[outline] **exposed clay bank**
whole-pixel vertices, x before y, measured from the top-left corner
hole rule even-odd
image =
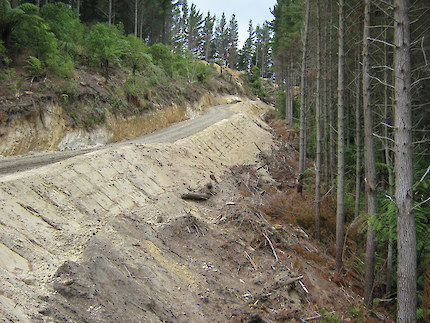
[[[118,116],[106,111],[106,123],[89,130],[82,128],[75,128],[68,126],[61,105],[54,103],[35,104],[24,111],[12,115],[5,119],[0,120],[0,156],[12,156],[21,155],[31,152],[37,152],[49,150],[54,151],[58,150],[79,149],[135,138],[144,134],[150,133],[158,129],[163,129],[174,123],[195,117],[200,114],[209,106],[234,102],[242,99],[236,96],[215,96],[208,92],[195,104],[173,105],[165,108],[149,111],[139,115],[128,117]]]

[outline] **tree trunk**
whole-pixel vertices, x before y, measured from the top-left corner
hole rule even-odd
[[[388,129],[387,125],[384,128],[384,136],[386,139],[382,142],[384,143],[385,161],[388,174],[389,192],[390,196],[394,197],[395,193],[394,180],[393,169],[392,171],[391,152],[392,148],[390,146],[389,136]],[[386,283],[386,296],[391,298],[392,288],[393,255],[394,242],[392,238],[390,237],[388,242],[387,253]],[[386,85],[384,88],[384,121],[388,124],[391,124],[391,119],[389,122],[388,112],[389,108],[388,104],[389,98],[388,88]],[[385,45],[384,58],[384,65],[388,67],[387,48]],[[384,69],[384,83],[388,85],[388,69]],[[395,228],[394,226],[389,228],[390,232],[394,232]],[[384,32],[384,37],[386,40],[386,32]]]
[[[135,0],[134,17],[134,36],[137,37],[138,33],[138,0]]]
[[[329,162],[330,185],[335,186],[336,152],[336,146],[335,123],[335,117],[334,113],[335,105],[331,103],[334,102],[334,95],[333,97],[334,89],[333,82],[330,82],[329,87],[329,105],[328,109],[329,121],[329,133],[330,141],[329,154],[330,152]],[[333,72],[333,50],[330,46],[329,51],[329,73],[332,74]],[[329,25],[333,27],[333,5],[330,1],[330,20]],[[333,41],[332,27],[329,30],[329,39],[330,45]]]
[[[285,118],[286,122],[291,126],[290,121],[290,107],[289,103],[290,99],[290,80],[288,76],[285,79]]]
[[[318,241],[320,240],[320,210],[321,198],[320,194],[321,180],[321,154],[322,138],[321,115],[321,71],[321,47],[320,14],[320,3],[318,0],[316,4],[317,16],[317,63],[316,98],[316,145],[317,143],[316,152],[316,171],[315,194],[315,236]]]
[[[139,38],[143,39],[143,28],[144,22],[143,24],[144,16],[144,8],[141,8],[140,16],[139,29]]]
[[[12,8],[16,8],[18,5],[18,0],[12,0],[11,2],[11,6]]]
[[[368,208],[367,212],[370,217],[376,215],[376,166],[373,133],[373,118],[370,95],[371,91],[370,86],[370,64],[369,60],[370,30],[370,11],[371,9],[370,0],[365,0],[364,19],[363,44],[363,104],[364,126],[364,146],[365,180],[365,190],[367,198]],[[370,306],[372,303],[372,295],[374,279],[374,264],[375,260],[374,256],[375,250],[375,233],[369,222],[367,230],[366,253],[366,262],[364,288],[364,300],[366,305]]]
[[[310,5],[310,0],[306,0],[306,5],[304,21],[303,43],[302,60],[301,83],[301,94],[300,117],[300,144],[299,151],[300,149],[299,164],[299,173],[303,173],[306,168],[306,146],[305,142],[306,132],[306,95],[305,97],[306,89],[307,58],[308,34],[309,25]]]
[[[328,95],[328,64],[329,62],[327,58],[328,51],[327,44],[330,41],[328,37],[328,25],[326,20],[323,20],[324,28],[324,33],[323,52],[322,57],[323,59],[322,64],[324,73],[323,84],[323,105],[322,103],[323,111],[322,121],[323,125],[323,137],[324,147],[323,152],[324,160],[323,164],[324,174],[325,192],[329,191],[329,147],[330,143],[329,138],[328,115],[328,106],[329,102]],[[323,11],[328,13],[328,1],[324,1]]]
[[[292,127],[293,125],[293,102],[292,104],[293,96],[293,85],[292,78],[291,74],[293,73],[293,64],[291,59],[291,63],[286,78],[286,105],[285,118],[287,123]]]
[[[395,95],[395,120],[394,124],[395,138],[395,164],[396,190],[395,194],[397,209],[398,261],[398,267],[397,278],[398,282],[397,291],[398,303],[397,322],[416,322],[417,294],[417,288],[416,284],[417,278],[416,232],[413,208],[413,179],[412,122],[411,91],[410,31],[410,23],[408,13],[409,0],[394,0],[394,42],[395,46],[394,53]]]
[[[111,25],[112,23],[112,0],[109,0],[108,5],[108,24]]]
[[[80,0],[76,0],[76,10],[77,16],[79,19],[80,15]]]
[[[356,156],[356,178],[355,201],[355,218],[357,219],[359,215],[360,208],[361,188],[361,121],[360,123],[361,117],[361,111],[360,106],[361,102],[360,97],[361,93],[360,92],[361,89],[360,84],[361,79],[360,66],[360,55],[357,58],[357,71],[356,94],[356,110],[355,119],[356,125],[355,134]]]
[[[338,164],[337,187],[337,205],[336,228],[336,269],[337,275],[341,273],[343,262],[344,225],[344,160],[344,84],[344,9],[344,0],[339,0],[339,39],[338,58]]]

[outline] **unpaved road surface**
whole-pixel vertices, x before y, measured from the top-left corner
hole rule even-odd
[[[0,158],[0,175],[8,174],[31,169],[61,161],[72,157],[99,150],[109,147],[116,147],[128,143],[159,143],[172,142],[192,135],[218,122],[231,116],[235,113],[231,108],[233,104],[225,104],[212,107],[207,109],[205,114],[196,118],[175,124],[166,129],[159,130],[154,132],[129,141],[100,146],[92,147],[84,149],[53,152],[38,153],[22,156]]]

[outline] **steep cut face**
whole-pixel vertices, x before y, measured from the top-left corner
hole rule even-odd
[[[235,197],[235,184],[229,174],[231,166],[238,164],[257,164],[259,151],[269,151],[273,144],[273,138],[257,115],[270,108],[260,103],[240,103],[244,111],[257,111],[251,116],[247,113],[239,113],[194,135],[171,144],[127,144],[79,156],[37,169],[0,177],[0,204],[2,215],[0,226],[1,281],[9,283],[3,285],[0,300],[0,317],[12,320],[58,320],[93,321],[108,320],[191,321],[212,321],[218,319],[219,311],[215,309],[227,298],[231,303],[224,307],[232,310],[245,304],[238,300],[232,287],[243,288],[238,277],[227,275],[217,283],[217,275],[234,271],[232,263],[222,261],[221,251],[229,238],[215,224],[219,210]],[[182,193],[208,188],[207,183],[211,183],[210,199],[205,204],[181,199]],[[212,307],[207,305],[212,299],[216,300]]]
[[[141,114],[129,117],[125,117],[114,115],[109,111],[108,107],[104,107],[105,123],[94,127],[90,130],[84,127],[77,127],[66,121],[67,117],[60,104],[49,102],[35,103],[25,109],[20,109],[16,113],[8,115],[3,112],[0,116],[0,156],[14,156],[26,154],[30,152],[54,151],[72,149],[81,149],[134,138],[169,126],[174,123],[195,117],[203,113],[205,108],[215,105],[230,103],[241,99],[235,96],[216,96],[210,93],[205,93],[198,102],[179,105],[173,105],[153,110],[149,110]]]

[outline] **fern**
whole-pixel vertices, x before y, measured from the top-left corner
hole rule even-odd
[[[30,77],[39,77],[43,75],[44,69],[42,65],[42,62],[37,58],[33,56],[29,56],[27,60],[27,64],[29,64],[24,67],[28,72]]]
[[[35,5],[31,3],[27,3],[27,2],[22,4],[17,7],[25,13],[29,15],[37,15],[38,11],[38,7]]]

